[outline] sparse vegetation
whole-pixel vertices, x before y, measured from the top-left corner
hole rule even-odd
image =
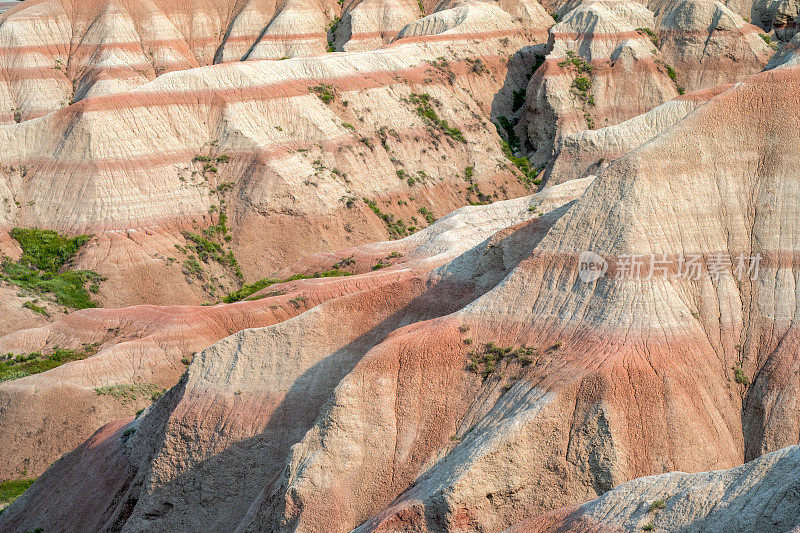
[[[513,91],[512,96],[512,110],[515,112],[522,108],[525,103],[527,92],[527,88],[522,88]]]
[[[665,508],[666,504],[664,500],[658,499],[659,500],[654,500],[649,506],[647,510],[649,512],[654,512]]]
[[[585,76],[579,76],[573,80],[572,87],[582,94],[588,97],[588,92],[591,87],[591,81]]]
[[[465,61],[471,65],[471,71],[476,74],[481,75],[489,71],[488,70],[481,58],[475,59],[469,58],[465,58]]]
[[[120,401],[123,405],[130,401],[135,401],[141,397],[149,397],[153,402],[158,400],[163,394],[164,390],[152,383],[133,383],[131,384],[123,384],[94,388],[95,392],[99,395],[108,395]]]
[[[773,50],[777,50],[779,48],[779,44],[778,42],[774,42],[770,36],[766,34],[760,34],[760,36],[765,43],[770,46]]]
[[[335,92],[334,88],[330,85],[326,84],[320,84],[320,85],[309,87],[309,91],[315,93],[324,103],[328,104],[332,103],[335,99]]]
[[[577,74],[585,74],[591,76],[593,73],[594,68],[589,64],[580,56],[573,51],[570,50],[566,52],[566,59],[558,63],[560,67],[574,71]]]
[[[0,272],[0,279],[35,294],[51,294],[57,302],[67,307],[77,309],[96,307],[85,287],[87,283],[97,284],[104,279],[94,271],[77,271],[68,269],[69,262],[83,245],[90,239],[90,235],[81,235],[74,237],[69,237],[50,230],[15,228],[9,233],[20,245],[23,251],[22,255],[18,261],[4,260]]]
[[[483,346],[482,350],[469,352],[467,366],[468,370],[480,375],[485,379],[494,373],[499,367],[504,360],[514,361],[524,366],[531,364],[535,358],[541,355],[539,351],[532,347],[522,346],[517,348],[509,347],[499,347],[491,341]]]
[[[542,182],[536,178],[540,172],[536,167],[532,166],[529,159],[523,156],[515,156],[509,144],[505,141],[501,141],[501,146],[503,153],[509,161],[513,163],[522,174],[522,176],[518,176],[519,180],[527,187],[537,185]]]
[[[458,142],[467,143],[460,129],[449,126],[448,122],[439,117],[433,106],[433,98],[427,93],[422,94],[412,93],[409,98],[409,101],[416,106],[416,113],[426,121],[430,126],[439,130]]]
[[[654,525],[651,523],[647,523],[649,524],[646,524],[641,528],[645,531],[651,531],[654,529]]]
[[[515,153],[520,149],[521,141],[514,130],[514,126],[506,116],[498,116],[495,125],[499,135],[503,136],[504,133],[506,141],[510,149]]]
[[[54,348],[50,353],[33,352],[26,355],[15,355],[10,353],[0,357],[0,382],[17,379],[43,372],[70,362],[84,359],[96,353],[98,344],[87,345],[79,350]]]
[[[584,119],[589,129],[594,129],[594,121],[588,108],[595,107],[595,101],[594,96],[590,94],[592,83],[591,77],[594,69],[581,57],[572,51],[566,51],[567,59],[559,62],[559,66],[573,72],[576,76],[573,80],[571,86],[574,95],[576,95],[582,106]]]
[[[430,210],[423,206],[419,208],[419,212],[425,219],[428,224],[429,225],[433,224],[436,220],[436,218]]]
[[[399,218],[397,219],[391,214],[383,213],[375,201],[363,198],[363,200],[373,212],[377,216],[384,222],[388,230],[390,237],[395,238],[395,239],[404,237],[416,231],[416,227],[412,226],[407,226],[403,220]]]
[[[300,307],[306,303],[308,299],[306,296],[302,295],[296,297],[289,300],[289,304],[290,303],[296,307]]]
[[[49,316],[49,314],[45,308],[36,304],[38,302],[38,298],[37,300],[28,301],[24,302],[23,307],[31,310],[35,313],[40,314],[45,316]]]
[[[373,271],[388,267],[391,263],[389,262],[393,259],[401,258],[403,255],[402,253],[395,251],[387,256],[379,260],[371,269]]]
[[[673,67],[663,62],[658,62],[662,65],[668,76],[673,82],[675,85],[676,89],[680,95],[683,95],[685,92],[684,88],[678,83],[677,78],[677,74]]]
[[[747,386],[750,382],[749,378],[740,366],[736,365],[732,367],[736,383]]]
[[[649,28],[637,28],[637,31],[644,34],[649,37],[653,45],[657,48],[659,47],[659,40],[657,36],[654,31]]]
[[[328,29],[327,38],[327,52],[335,52],[335,34],[338,28],[341,21],[341,17],[335,17],[331,22]]]

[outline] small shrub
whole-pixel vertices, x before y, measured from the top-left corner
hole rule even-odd
[[[660,510],[665,508],[666,504],[664,500],[655,500],[650,504],[648,508],[648,512],[652,512]]]
[[[181,363],[188,366],[189,364],[190,366],[191,361],[189,358],[185,357],[181,359]]]
[[[335,94],[334,89],[332,86],[325,84],[321,84],[313,87],[309,87],[309,91],[315,93],[324,103],[329,104],[335,100]]]
[[[331,22],[328,29],[328,37],[327,52],[335,52],[335,34],[338,28],[341,21],[341,17],[335,17]]]
[[[749,385],[750,381],[748,377],[745,373],[742,368],[737,365],[731,368],[734,370],[735,381],[739,384],[746,386]]]
[[[656,34],[649,28],[637,28],[637,31],[644,34],[648,36],[654,46],[657,48],[659,47],[659,40]]]
[[[512,96],[512,111],[516,112],[517,111],[522,108],[525,103],[527,91],[524,87],[513,91]]]
[[[428,224],[429,225],[433,224],[436,220],[436,218],[430,210],[423,206],[418,209],[418,211],[425,219]]]
[[[579,76],[573,80],[572,86],[580,92],[584,94],[588,92],[591,87],[591,82],[588,77],[583,76]]]
[[[308,299],[305,296],[301,295],[300,296],[290,299],[289,302],[290,303],[296,307],[300,307],[306,303]]]
[[[651,531],[654,529],[654,525],[652,524],[647,524],[642,527],[642,530],[647,531]]]

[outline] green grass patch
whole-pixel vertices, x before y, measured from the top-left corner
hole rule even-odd
[[[47,371],[72,361],[82,360],[89,357],[97,352],[97,344],[87,346],[81,350],[55,349],[51,352],[46,354],[35,352],[25,355],[6,354],[0,357],[0,382],[17,379]]]
[[[90,239],[90,235],[81,235],[74,237],[65,236],[54,231],[29,228],[14,228],[10,233],[11,237],[18,241],[23,251],[19,261],[4,260],[0,269],[0,279],[35,294],[52,294],[57,302],[67,307],[78,309],[97,307],[84,286],[91,281],[93,293],[99,291],[99,282],[105,279],[95,272],[68,270],[68,263],[85,243]]]
[[[36,304],[39,300],[27,301],[22,306],[31,310],[35,313],[40,314],[45,316],[49,316],[49,314],[45,308]]]
[[[253,294],[269,286],[280,283],[285,283],[297,280],[346,276],[353,275],[353,273],[337,268],[315,273],[311,275],[298,274],[284,279],[264,278],[253,283],[244,285],[242,288],[228,295],[221,300],[225,303],[232,303],[247,299],[254,300],[260,298],[248,298]],[[277,291],[276,295],[281,293]]]
[[[25,479],[7,480],[0,483],[0,505],[6,506],[11,504],[25,492],[35,480],[37,478],[29,478]]]
[[[30,228],[14,228],[10,233],[11,237],[18,241],[23,250],[20,262],[30,265],[42,271],[53,272],[58,270],[77,253],[80,248],[92,237],[88,235],[82,235],[71,237],[59,234],[55,231]]]
[[[658,499],[660,500],[654,500],[650,505],[648,508],[648,512],[653,512],[658,511],[665,508],[667,503],[663,500]]]

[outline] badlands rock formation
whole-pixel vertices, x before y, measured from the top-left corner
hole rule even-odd
[[[300,57],[325,52],[325,21],[334,19],[338,4],[288,3],[278,11],[257,1],[204,5],[105,1],[72,10],[57,0],[25,2],[0,16],[0,29],[13,44],[0,49],[10,68],[4,89],[10,124],[0,128],[0,196],[0,227],[41,227],[95,235],[75,265],[108,277],[97,298],[105,305],[198,303],[214,301],[242,283],[230,261],[187,268],[185,231],[225,230],[227,240],[218,243],[235,257],[245,280],[259,279],[307,255],[398,236],[427,225],[422,208],[438,217],[466,203],[523,195],[527,191],[500,151],[499,138],[488,118],[496,94],[505,82],[509,54],[545,41],[552,19],[533,1],[447,5],[395,37],[395,43],[371,52],[349,52]],[[158,42],[161,56],[150,57],[148,42]],[[36,98],[55,98],[61,103],[35,102]],[[363,200],[378,202],[378,213]],[[475,177],[464,177],[467,166]]]
[[[179,384],[140,417],[112,423],[58,462],[0,517],[0,526],[23,530],[55,523],[78,529],[168,530],[205,527],[221,530],[328,530],[499,530],[556,509],[592,499],[631,479],[676,470],[691,472],[732,468],[761,454],[797,443],[797,377],[794,343],[794,241],[789,232],[800,220],[794,197],[798,164],[800,78],[795,68],[775,68],[734,85],[602,171],[579,198],[530,221],[513,224],[431,272],[409,272],[393,283],[328,300],[281,324],[239,332],[198,353]],[[758,277],[717,276],[706,266],[694,277],[628,278],[621,258],[629,254],[708,257],[718,254],[762,256]],[[578,255],[586,249],[605,254],[611,265],[606,277],[585,284],[578,275]],[[101,475],[85,476],[87,464],[104,464]],[[115,490],[106,494],[99,488],[112,480]]]
[[[14,478],[22,472],[40,474],[62,454],[76,447],[107,421],[130,415],[149,404],[151,395],[144,395],[136,401],[123,401],[95,392],[103,387],[123,387],[138,383],[154,384],[160,388],[169,388],[175,384],[196,352],[238,331],[282,322],[328,300],[340,300],[351,293],[365,292],[372,298],[386,298],[391,309],[401,308],[410,296],[400,296],[398,287],[381,296],[388,288],[414,276],[418,277],[474,246],[507,225],[528,220],[572,200],[585,189],[589,181],[583,180],[558,188],[551,188],[535,196],[486,206],[461,209],[414,236],[391,243],[380,243],[309,259],[308,272],[323,270],[345,258],[351,258],[362,271],[387,260],[387,256],[402,254],[402,265],[353,277],[305,280],[273,285],[249,301],[211,307],[158,307],[144,306],[122,309],[92,309],[76,312],[48,326],[7,335],[0,340],[0,352],[27,353],[37,351],[46,353],[55,347],[72,348],[99,343],[99,352],[90,358],[65,365],[52,371],[0,384],[0,441],[14,446],[5,453],[0,478]],[[341,314],[346,314],[346,303],[340,303]]]
[[[763,69],[775,51],[759,36],[761,31],[715,0],[681,0],[673,2],[657,17],[641,3],[612,0],[582,2],[551,29],[551,51],[534,75],[527,90],[527,103],[515,128],[516,135],[528,141],[520,148],[529,150],[534,164],[545,166],[559,149],[564,138],[583,130],[614,125],[642,114],[683,93],[735,82]]]
[[[509,533],[539,533],[561,531],[583,532],[612,531],[640,531],[644,530],[686,532],[745,531],[778,532],[795,531],[800,525],[800,502],[794,494],[800,473],[800,448],[793,446],[763,456],[745,465],[725,471],[694,474],[672,473],[643,478],[623,484],[593,501],[574,508],[563,509],[525,522],[509,529]]]
[[[584,130],[566,137],[562,140],[555,157],[546,170],[545,185],[552,185],[573,179],[600,172],[616,159],[645,143],[681,120],[689,113],[731,86],[719,86],[711,89],[696,91],[673,99],[643,114],[616,125],[594,130]]]
[[[76,257],[75,266],[105,274],[99,297],[108,308],[83,310],[20,330],[22,308],[3,285],[13,313],[0,353],[90,347],[98,353],[42,373],[0,383],[0,479],[42,475],[0,518],[0,531],[436,531],[704,529],[784,530],[800,524],[800,500],[793,489],[800,431],[796,318],[800,79],[794,38],[771,60],[773,48],[741,15],[756,5],[684,0],[643,3],[605,0],[542,5],[529,1],[411,3],[376,0],[338,4],[238,2],[216,6],[111,1],[73,10],[54,0],[32,0],[0,15],[0,34],[8,26],[54,20],[60,43],[73,42],[74,28],[98,19],[107,43],[154,42],[147,32],[172,24],[193,63],[134,79],[114,69],[86,80],[87,94],[40,117],[14,117],[1,129],[3,228],[40,226],[95,235]],[[242,285],[237,268],[247,280],[345,270],[349,275],[272,283],[242,301],[209,306],[152,305],[112,308],[110,304],[213,302]],[[607,263],[604,277],[588,280],[579,259],[588,250]],[[633,257],[667,263],[668,268],[633,270]],[[19,257],[17,242],[3,233],[0,244],[7,255]],[[701,267],[687,272],[687,259],[699,254]],[[20,45],[16,58],[43,56]],[[524,185],[546,180],[531,197]],[[198,263],[204,245],[212,261]]]

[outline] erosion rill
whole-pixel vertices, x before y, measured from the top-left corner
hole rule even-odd
[[[24,0],[0,4],[0,531],[286,531],[307,532],[792,531],[800,528],[800,417],[800,343],[796,334],[800,240],[800,61],[797,1],[623,0],[392,0],[302,1]]]

